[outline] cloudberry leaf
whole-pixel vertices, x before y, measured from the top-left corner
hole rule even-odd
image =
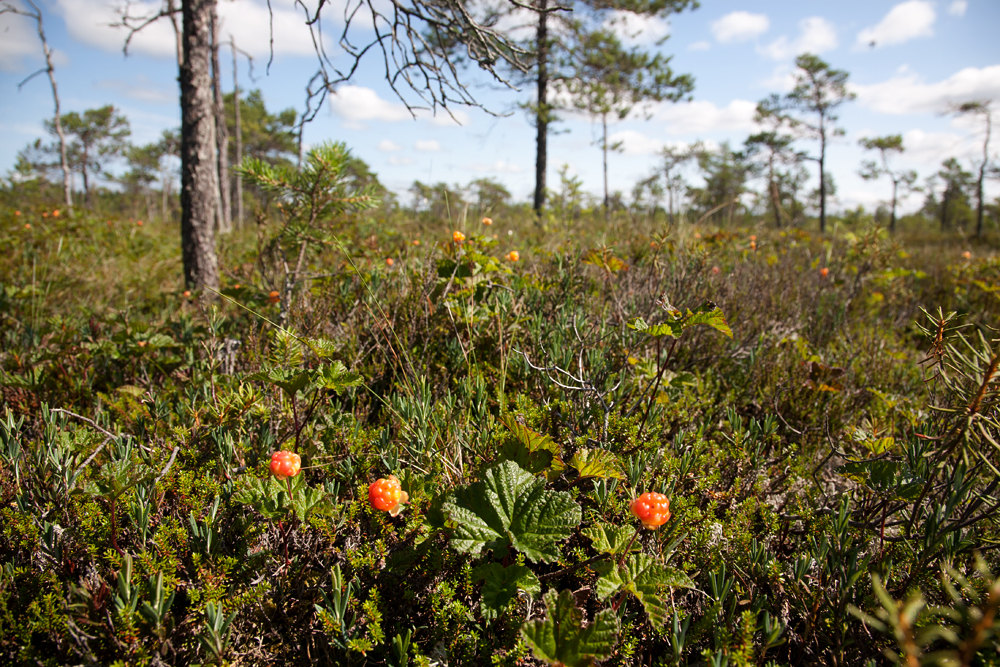
[[[613,453],[602,449],[589,449],[583,448],[578,451],[569,462],[569,466],[577,471],[580,478],[590,478],[595,477],[625,479],[618,467],[617,459]]]
[[[594,549],[600,552],[615,555],[623,552],[635,533],[634,525],[629,524],[618,526],[612,524],[596,523],[581,532],[592,541]]]
[[[663,628],[667,620],[668,607],[665,598],[671,588],[694,588],[694,584],[688,576],[681,571],[667,566],[661,561],[647,554],[633,554],[620,566],[613,562],[603,562],[595,564],[594,569],[601,575],[594,586],[600,600],[606,599],[622,589],[634,595],[643,606],[653,625],[659,629]]]
[[[510,422],[500,419],[501,423],[511,432],[512,438],[508,438],[500,447],[499,455],[500,459],[514,461],[522,468],[532,473],[538,473],[548,468],[559,453],[559,447],[551,437],[537,432],[517,422]]]
[[[685,329],[697,325],[706,325],[732,338],[733,334],[721,309],[715,304],[709,301],[694,309],[683,311],[671,309],[666,311],[667,320],[661,324],[649,325],[643,318],[638,317],[629,322],[628,326],[638,332],[644,332],[654,337],[666,336],[678,339]]]
[[[607,658],[613,653],[619,629],[618,618],[613,610],[606,609],[596,614],[592,623],[583,628],[583,614],[576,606],[572,592],[565,590],[558,593],[551,589],[544,597],[547,610],[546,619],[526,622],[521,626],[521,634],[532,649],[535,657],[550,665],[562,665],[566,667],[589,667],[597,660]]]
[[[322,388],[334,391],[338,394],[347,388],[360,385],[363,379],[360,374],[349,372],[342,362],[335,360],[332,364],[325,365],[314,371],[316,381]]]
[[[457,489],[453,497],[444,505],[443,510],[457,525],[452,538],[452,544],[458,551],[478,554],[485,548],[503,553],[509,545],[520,551],[532,562],[552,562],[560,556],[557,542],[568,537],[581,520],[581,510],[570,493],[545,490],[545,480],[537,478],[510,460],[488,470],[484,479],[471,485]]]
[[[489,563],[476,567],[472,572],[473,580],[484,580],[482,595],[481,613],[485,619],[490,620],[497,618],[511,600],[516,596],[519,589],[536,596],[541,590],[540,582],[537,577],[530,569],[523,565],[515,564],[505,568],[498,563]]]

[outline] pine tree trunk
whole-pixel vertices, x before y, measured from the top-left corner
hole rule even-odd
[[[607,133],[607,114],[602,114],[602,144],[603,166],[604,207],[605,221],[610,223],[610,207],[608,187],[608,156]]]
[[[895,233],[896,229],[896,218],[897,196],[898,183],[893,174],[889,174],[893,177],[893,185],[891,206],[890,227],[890,233]]]
[[[237,63],[237,55],[235,41],[231,42],[233,59],[234,97],[234,112],[235,152],[235,164],[238,166],[242,164],[242,139],[240,101],[240,95],[238,86]],[[235,223],[237,227],[242,227],[244,215],[243,205],[242,176],[240,172],[236,170],[235,183],[236,187],[235,198]]]
[[[820,232],[825,233],[826,215],[826,199],[825,166],[825,150],[826,138],[821,126],[820,137],[821,146],[819,158],[819,172],[820,184],[819,188],[820,200]]]
[[[180,70],[181,104],[181,201],[182,211],[181,220],[182,252],[186,287],[195,289],[206,288],[217,289],[219,285],[218,262],[215,248],[214,227],[217,189],[215,179],[216,165],[214,139],[214,116],[210,67],[211,52],[210,27],[215,0],[182,0],[184,60]]]
[[[548,48],[547,25],[547,0],[539,0],[539,11],[536,48],[537,48],[537,70],[536,157],[536,182],[534,196],[534,210],[537,216],[541,215],[545,201],[547,160],[547,128],[549,120],[549,110],[547,102],[547,92],[548,74],[547,70]]]
[[[212,16],[212,72],[214,100],[217,162],[217,179],[220,205],[218,226],[220,233],[230,233],[232,229],[232,220],[230,204],[231,196],[229,181],[228,152],[228,136],[221,83],[221,73],[219,61],[219,21],[215,5],[213,5]]]

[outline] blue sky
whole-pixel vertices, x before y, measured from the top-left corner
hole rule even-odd
[[[756,102],[771,93],[788,91],[795,55],[808,50],[848,73],[857,100],[840,108],[840,124],[847,133],[829,148],[828,161],[839,191],[833,207],[874,206],[888,196],[888,181],[864,182],[856,173],[866,154],[856,145],[860,137],[900,133],[908,150],[895,165],[918,170],[922,178],[936,171],[944,158],[956,156],[967,166],[982,151],[982,123],[946,115],[949,104],[974,99],[1000,99],[1000,3],[996,0],[817,1],[787,0],[703,0],[700,9],[671,17],[671,21],[630,19],[628,39],[673,56],[674,72],[693,74],[695,85],[692,102],[658,104],[648,109],[648,121],[640,114],[611,126],[612,139],[623,141],[624,152],[610,156],[611,188],[627,191],[656,167],[658,150],[665,145],[729,141],[736,147],[754,130],[753,111]],[[343,140],[393,189],[403,193],[414,179],[463,185],[476,178],[492,177],[506,184],[518,199],[529,199],[534,179],[534,131],[518,104],[533,99],[530,85],[519,92],[502,88],[469,70],[472,91],[497,117],[473,108],[454,108],[461,126],[445,115],[411,117],[386,84],[374,58],[364,63],[354,80],[342,87],[306,131],[306,143]],[[115,27],[117,0],[41,0],[49,43],[56,51],[57,76],[64,112],[114,104],[130,118],[135,143],[154,141],[162,130],[180,125],[174,36],[168,22],[160,21],[135,38],[128,57],[121,52],[126,32]],[[301,11],[289,0],[274,0],[275,61],[265,74],[269,40],[266,2],[262,0],[221,0],[222,34],[255,56],[255,83],[247,79],[245,62],[240,62],[241,88],[260,87],[269,109],[302,108],[305,86],[316,65]],[[48,80],[38,76],[17,92],[17,83],[43,64],[34,25],[18,17],[0,15],[0,174],[12,168],[18,151],[43,133],[42,120],[53,114]],[[596,195],[602,188],[598,128],[589,118],[565,113],[549,143],[549,187],[558,186],[557,169],[564,164]],[[328,35],[337,33],[344,0],[325,9]],[[231,58],[223,57],[224,90],[232,89]],[[157,2],[132,2],[133,11],[159,7]],[[1000,153],[1000,131],[995,131],[990,154]],[[918,208],[923,196],[913,195],[903,209]],[[1000,191],[994,181],[989,190],[995,197]],[[653,44],[666,34],[670,36],[660,47]]]

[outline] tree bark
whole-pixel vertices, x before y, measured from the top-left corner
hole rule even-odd
[[[890,233],[895,233],[896,229],[896,215],[897,199],[898,181],[893,175],[892,182],[893,187],[892,192],[891,210],[890,223]]]
[[[819,188],[820,200],[820,232],[825,233],[826,215],[826,194],[825,171],[825,153],[826,137],[822,117],[819,125],[820,143],[821,145],[819,159],[819,172],[820,184]]]
[[[976,238],[982,237],[984,208],[983,198],[984,194],[983,189],[986,169],[989,163],[988,145],[990,141],[992,120],[990,111],[987,105],[985,112],[986,118],[986,135],[984,143],[983,158],[979,171],[977,185],[977,213]]]
[[[219,22],[215,4],[213,2],[211,19],[212,23],[212,77],[214,100],[216,148],[217,158],[217,174],[219,210],[218,215],[218,228],[221,233],[226,234],[232,232],[232,221],[230,205],[231,196],[229,181],[228,156],[228,138],[221,82],[221,73],[219,61]]]
[[[216,208],[215,201],[217,190],[215,179],[216,165],[213,126],[214,122],[210,64],[211,55],[210,26],[215,0],[182,0],[184,57],[180,72],[182,126],[181,131],[181,203],[182,207],[181,226],[183,263],[186,287],[195,289],[206,288],[217,289],[219,285],[218,262],[216,254],[213,223]]]
[[[607,114],[602,114],[602,145],[603,167],[604,206],[605,219],[606,223],[610,221],[610,207],[608,187],[608,157],[607,134]]]
[[[233,61],[234,99],[235,162],[238,167],[242,162],[242,150],[240,98],[238,85],[237,62],[237,53],[235,42],[231,41]],[[236,190],[235,195],[235,223],[237,227],[242,227],[244,215],[243,205],[242,176],[240,172],[236,170],[235,179]]]
[[[539,0],[539,11],[537,34],[537,91],[536,134],[536,181],[533,207],[536,215],[540,216],[544,207],[545,201],[547,160],[547,128],[549,121],[549,110],[547,102],[547,94],[548,74],[547,70],[548,48],[547,23],[547,0]]]

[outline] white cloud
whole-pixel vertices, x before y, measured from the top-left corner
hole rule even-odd
[[[330,96],[330,106],[335,113],[346,121],[346,125],[355,129],[362,127],[363,121],[395,122],[409,119],[413,117],[403,104],[391,102],[380,98],[375,90],[361,86],[347,85],[338,88],[335,94]]]
[[[441,147],[438,141],[434,140],[417,140],[415,144],[416,150],[424,152],[433,152],[440,151]]]
[[[611,12],[605,21],[604,26],[611,29],[624,43],[631,45],[656,43],[670,35],[670,24],[659,17],[653,16],[642,16],[628,11],[616,10]]]
[[[758,49],[761,54],[776,60],[781,60],[799,55],[805,52],[817,54],[837,48],[838,42],[835,27],[828,21],[821,17],[809,17],[799,22],[800,33],[794,40],[789,40],[787,36],[782,36],[765,47]]]
[[[688,46],[688,50],[693,51],[705,51],[710,50],[712,44],[708,41],[698,41],[693,43]]]
[[[26,67],[25,58],[41,60],[43,54],[41,45],[37,37],[33,23],[29,18],[9,13],[0,15],[0,71],[15,73],[23,71]]]
[[[951,157],[963,157],[968,153],[970,146],[966,137],[951,133],[937,132],[928,132],[918,129],[913,129],[904,133],[903,138],[904,153],[902,158],[909,162],[937,166],[944,160]]]
[[[691,147],[692,143],[680,141],[663,141],[633,130],[623,130],[609,135],[609,144],[615,144],[620,143],[621,152],[627,155],[658,155],[662,149],[667,146],[683,150]],[[716,150],[719,146],[717,142],[710,140],[702,142],[703,146],[710,150]]]
[[[139,75],[132,81],[116,79],[109,79],[98,81],[94,84],[97,89],[111,91],[117,94],[134,100],[156,104],[163,104],[178,103],[179,97],[177,87],[167,88],[161,87],[145,75]]]
[[[529,10],[517,7],[511,7],[505,3],[496,25],[497,31],[507,35],[516,42],[534,38],[537,31],[537,14]]]
[[[264,0],[242,0],[238,2],[219,2],[218,11],[222,20],[221,33],[226,40],[231,33],[239,46],[256,57],[267,57],[270,52],[271,28],[273,23],[274,49],[276,54],[309,55],[314,53],[312,39],[301,8],[297,8],[293,0],[271,0],[272,14]],[[121,51],[128,33],[111,25],[122,21],[116,9],[123,4],[115,0],[55,0],[71,36],[82,43],[112,52]],[[156,57],[176,58],[176,37],[169,19],[160,19],[146,27],[134,36],[129,52]],[[135,16],[151,15],[161,10],[161,3],[155,0],[138,0],[129,3],[130,15]],[[335,22],[342,13],[337,7],[329,6],[324,9],[324,18]],[[308,0],[306,4],[313,10],[316,0]]]
[[[384,139],[377,145],[377,150],[384,152],[392,152],[402,150],[402,146],[391,141],[392,140]]]
[[[487,173],[518,173],[522,171],[522,167],[508,162],[504,160],[498,160],[491,164],[477,163],[466,165],[467,169],[474,172]]]
[[[967,0],[953,0],[948,7],[948,13],[954,16],[962,17],[965,13],[968,5]]]
[[[1000,98],[1000,64],[981,68],[972,67],[963,69],[942,81],[934,83],[926,83],[916,74],[899,75],[881,83],[866,85],[852,84],[851,89],[857,93],[859,103],[878,112],[890,114],[923,113],[940,113],[948,111],[950,105],[971,100]]]
[[[658,153],[664,145],[664,142],[647,136],[639,132],[631,130],[623,130],[612,134],[608,136],[609,144],[613,145],[619,143],[621,144],[621,152],[627,155],[649,155]]]
[[[933,3],[928,0],[908,0],[893,7],[877,25],[863,29],[858,33],[854,48],[878,47],[903,43],[918,37],[928,37],[933,35],[933,25],[936,19]]]
[[[663,124],[667,133],[676,135],[731,130],[753,131],[757,126],[753,121],[757,104],[746,100],[735,99],[721,109],[710,101],[698,100],[678,104],[664,103],[657,106],[653,113],[654,120]]]
[[[711,30],[716,40],[722,43],[745,41],[759,36],[769,29],[769,18],[763,14],[754,14],[744,11],[734,11],[711,23]]]
[[[388,162],[390,165],[399,166],[404,166],[414,164],[414,159],[404,156],[393,155],[389,157]]]

